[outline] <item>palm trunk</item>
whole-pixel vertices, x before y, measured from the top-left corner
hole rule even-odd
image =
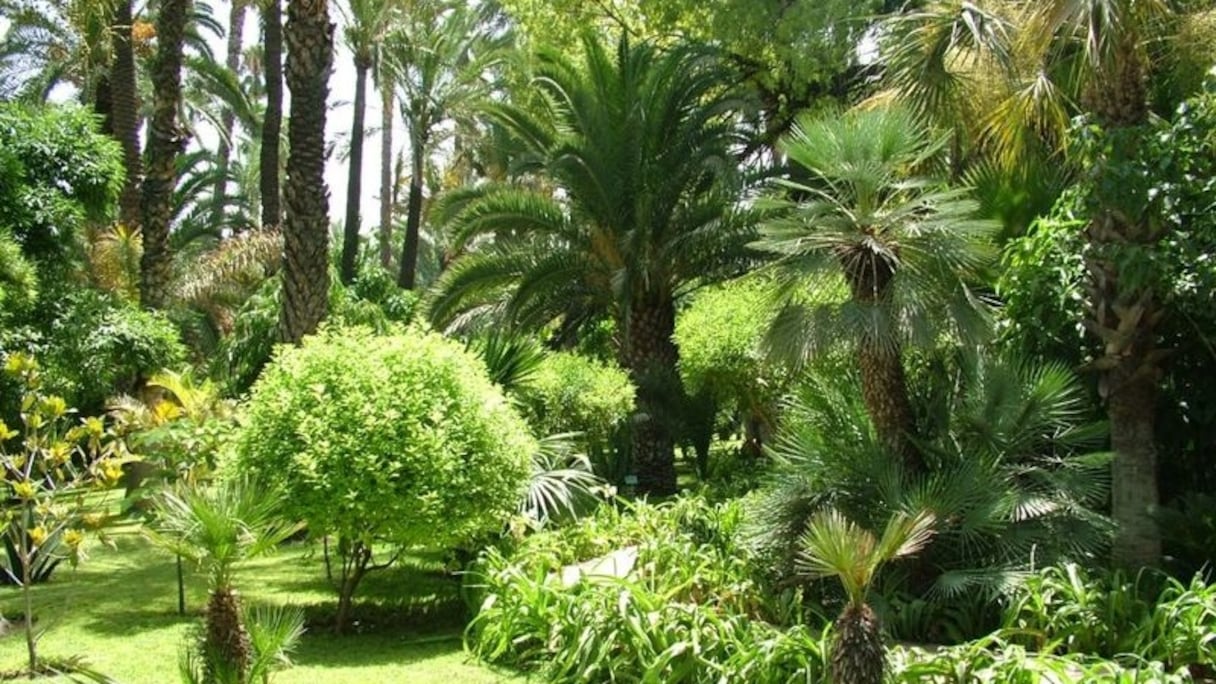
[[[882,642],[879,618],[867,604],[854,605],[850,603],[835,623],[831,649],[830,664],[833,684],[882,684],[886,667],[885,652]]]
[[[398,286],[411,291],[415,287],[420,234],[425,153],[426,139],[422,134],[411,135],[411,175],[407,205],[407,213],[406,232],[404,237],[401,260],[399,267]]]
[[[138,117],[137,83],[131,32],[133,21],[132,0],[121,0],[116,5],[112,41],[114,54],[110,82],[112,104],[113,134],[122,147],[125,172],[124,182],[119,199],[119,218],[121,223],[129,227],[137,227],[141,222],[141,200],[140,193],[143,168],[140,152],[140,137]]]
[[[239,596],[234,589],[224,584],[212,589],[205,613],[205,632],[203,641],[205,682],[234,682],[241,684],[246,682],[252,658],[252,648],[249,635],[243,622]]]
[[[177,156],[184,150],[185,137],[177,122],[177,113],[181,100],[181,76],[183,44],[187,20],[191,12],[191,0],[162,0],[157,19],[157,52],[152,69],[154,105],[146,156],[147,172],[143,182],[142,211],[143,253],[141,259],[141,301],[146,308],[161,308],[165,305],[170,277],[171,256],[168,241],[172,212],[171,201],[177,178],[176,169]]]
[[[366,83],[371,64],[371,55],[356,55],[355,63],[356,73],[356,84],[349,166],[343,246],[341,258],[341,281],[349,285],[354,279],[359,245],[361,186],[363,166],[362,162],[364,139],[364,123],[366,107]]]
[[[1138,37],[1131,33],[1121,36],[1113,59],[1099,71],[1085,99],[1110,138],[1106,156],[1095,161],[1098,177],[1094,182],[1097,208],[1087,229],[1091,309],[1090,330],[1101,340],[1104,350],[1094,365],[1101,370],[1100,388],[1107,401],[1113,451],[1111,501],[1112,516],[1118,527],[1112,551],[1113,560],[1120,565],[1133,568],[1156,565],[1161,562],[1161,540],[1151,513],[1158,503],[1154,417],[1161,374],[1162,351],[1158,350],[1155,329],[1164,314],[1150,286],[1129,284],[1123,277],[1121,256],[1131,249],[1149,248],[1163,237],[1161,231],[1129,210],[1124,188],[1103,178],[1109,168],[1116,171],[1138,155],[1142,131],[1148,122],[1147,77]]]
[[[861,378],[863,400],[878,437],[893,453],[900,457],[911,473],[923,471],[923,463],[910,437],[914,436],[915,427],[904,368],[901,345],[894,339],[885,340],[875,339],[872,333],[863,333],[857,347],[858,365]],[[854,300],[866,307],[882,307],[888,297],[895,270],[891,263],[874,255],[841,258]]]
[[[284,230],[285,258],[280,334],[282,340],[295,344],[314,331],[326,314],[329,284],[328,263],[328,192],[325,182],[325,126],[329,76],[333,55],[333,25],[329,21],[328,0],[289,0],[285,37],[288,50],[286,71],[287,83],[292,95],[289,125],[289,155],[284,196],[286,207]]]
[[[625,325],[625,343],[622,359],[636,387],[635,400],[636,415],[633,422],[631,439],[633,463],[641,493],[663,496],[674,494],[677,489],[675,466],[675,427],[673,423],[682,401],[683,388],[677,370],[679,355],[674,339],[675,307],[670,297],[659,297],[649,301],[634,302]]]
[[[259,187],[262,206],[261,219],[263,227],[278,228],[282,219],[280,188],[280,155],[283,94],[282,53],[283,42],[281,9],[280,0],[267,0],[263,16],[264,44],[264,73],[267,102],[263,119],[260,146]]]
[[[210,222],[212,226],[218,226],[224,223],[228,174],[231,158],[231,138],[234,133],[236,117],[234,111],[226,106],[221,116],[221,126],[219,146],[217,153],[217,165],[218,173],[213,190]],[[230,12],[226,51],[226,67],[233,74],[239,76],[240,62],[246,6],[246,0],[233,0]]]
[[[391,243],[392,229],[392,218],[394,203],[393,160],[394,92],[393,83],[383,63],[380,67],[380,89],[382,100],[380,191],[380,211],[379,244],[380,261],[383,268],[387,269],[391,267],[392,249]]]

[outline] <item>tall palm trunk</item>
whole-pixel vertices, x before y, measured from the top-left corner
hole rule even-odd
[[[124,183],[119,199],[119,221],[130,228],[140,225],[140,191],[143,168],[140,152],[140,135],[138,121],[137,83],[131,32],[133,23],[132,0],[120,0],[116,5],[112,30],[113,60],[110,79],[113,135],[119,142],[122,148],[125,171]]]
[[[398,286],[411,291],[415,287],[419,246],[425,163],[425,156],[427,141],[424,127],[419,126],[420,130],[411,134],[411,175],[407,205],[406,231],[403,242],[401,261],[399,267]]]
[[[172,212],[171,201],[176,182],[176,161],[185,144],[185,137],[177,122],[177,113],[181,100],[181,74],[183,46],[186,24],[191,12],[191,0],[161,0],[156,25],[158,47],[151,74],[154,91],[154,105],[146,156],[147,172],[143,182],[142,211],[143,253],[141,259],[141,275],[140,292],[143,305],[149,308],[161,308],[165,302],[170,276],[171,257],[168,241]]]
[[[278,227],[282,219],[279,176],[283,95],[282,53],[283,45],[281,6],[280,0],[267,0],[263,16],[264,48],[264,73],[267,102],[262,125],[259,167],[259,191],[261,196],[262,210],[261,220],[263,227]]]
[[[871,334],[864,334],[858,341],[857,355],[862,387],[862,398],[879,437],[893,452],[903,458],[905,465],[913,472],[921,471],[923,465],[909,438],[914,433],[914,419],[904,370],[901,345],[894,339],[877,339]],[[889,262],[874,255],[866,255],[859,258],[843,258],[842,262],[853,298],[865,307],[881,306],[881,302],[888,296],[895,271]]]
[[[640,492],[660,496],[674,494],[677,487],[674,457],[675,435],[675,420],[682,401],[683,388],[677,371],[679,354],[673,338],[675,326],[675,306],[670,297],[657,297],[647,301],[634,302],[625,322],[625,344],[622,349],[622,361],[636,387],[635,402],[636,414],[632,425],[631,450]]]
[[[329,284],[328,269],[328,190],[325,184],[325,128],[329,73],[333,57],[333,24],[329,22],[328,0],[289,0],[285,37],[288,50],[286,70],[287,83],[292,95],[289,125],[289,153],[285,191],[286,214],[284,227],[285,259],[280,335],[284,341],[296,343],[315,330],[326,314]]]
[[[225,210],[228,174],[231,158],[231,138],[234,132],[236,119],[235,112],[229,107],[225,107],[221,115],[221,126],[219,146],[217,153],[217,166],[218,172],[213,189],[210,223],[214,226],[223,224]],[[243,32],[247,0],[233,0],[230,11],[226,50],[226,67],[234,75],[239,75],[241,52],[243,44]]]
[[[1138,153],[1140,133],[1148,121],[1146,70],[1135,35],[1123,35],[1114,57],[1098,76],[1085,99],[1110,137],[1109,156],[1097,161],[1099,176],[1095,181],[1097,208],[1085,233],[1091,249],[1087,251],[1091,302],[1089,328],[1103,343],[1103,353],[1095,365],[1103,372],[1099,384],[1107,402],[1114,459],[1112,465],[1112,515],[1118,527],[1112,553],[1116,563],[1133,568],[1158,564],[1161,559],[1160,535],[1150,513],[1158,502],[1154,417],[1161,373],[1162,352],[1157,348],[1155,328],[1163,315],[1150,286],[1128,283],[1121,272],[1119,255],[1129,249],[1147,247],[1161,238],[1161,231],[1121,209],[1127,201],[1111,183],[1104,183],[1102,175],[1133,159]]]
[[[355,58],[356,84],[349,166],[343,246],[341,258],[341,279],[344,284],[350,284],[355,276],[359,243],[360,221],[361,184],[363,167],[364,124],[366,109],[366,88],[368,74],[372,66],[371,54],[357,54]]]
[[[394,85],[385,65],[381,63],[379,72],[380,80],[379,84],[382,101],[382,110],[380,174],[380,207],[379,250],[381,266],[387,270],[391,265],[392,251],[391,239],[392,231],[392,218],[394,202],[393,161]]]

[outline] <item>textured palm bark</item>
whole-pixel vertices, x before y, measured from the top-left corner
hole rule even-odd
[[[394,118],[393,113],[395,101],[392,81],[385,66],[381,64],[379,74],[382,112],[380,162],[380,204],[379,253],[381,266],[386,269],[390,268],[392,256],[392,222],[394,199],[393,166],[393,136]]]
[[[328,265],[328,191],[324,179],[326,151],[324,139],[329,76],[333,57],[333,24],[329,21],[328,0],[289,0],[285,37],[287,48],[286,79],[292,95],[289,125],[289,153],[284,197],[285,203],[283,293],[279,335],[285,342],[296,343],[314,331],[326,315],[329,284]]]
[[[259,190],[262,204],[261,223],[264,228],[277,228],[282,220],[280,185],[280,157],[283,96],[283,75],[282,68],[283,32],[280,0],[267,0],[263,13],[264,63],[264,76],[267,102],[262,124],[259,166]]]
[[[634,302],[624,326],[626,332],[625,343],[622,349],[622,361],[636,387],[635,402],[636,414],[632,425],[631,450],[640,493],[662,496],[674,494],[677,489],[675,462],[676,422],[684,392],[678,372],[678,349],[673,339],[675,322],[675,307],[669,296],[650,301]]]
[[[1134,568],[1156,565],[1161,561],[1160,535],[1151,513],[1158,503],[1157,462],[1154,416],[1165,354],[1158,348],[1155,329],[1164,314],[1150,288],[1125,283],[1117,255],[1128,247],[1147,246],[1161,239],[1161,232],[1144,219],[1135,220],[1119,209],[1122,198],[1102,195],[1105,185],[1100,177],[1096,181],[1098,206],[1085,233],[1091,248],[1087,253],[1087,265],[1090,275],[1090,315],[1087,328],[1103,343],[1102,353],[1093,365],[1101,372],[1100,389],[1107,403],[1113,453],[1111,502],[1112,516],[1118,527],[1112,551],[1113,560],[1119,565]],[[1101,160],[1098,168],[1120,164],[1137,154],[1136,130],[1148,123],[1147,72],[1137,35],[1122,35],[1114,56],[1099,71],[1084,99],[1108,133],[1113,133],[1112,159]]]
[[[171,256],[168,241],[172,211],[171,202],[177,179],[176,162],[185,145],[185,135],[178,124],[177,115],[181,100],[181,75],[183,46],[186,24],[191,11],[191,0],[161,0],[156,24],[158,46],[151,72],[154,95],[154,106],[151,120],[142,191],[142,223],[143,247],[140,288],[141,302],[146,308],[162,308],[166,302],[168,285],[171,275]]]
[[[253,653],[249,635],[242,619],[242,612],[239,597],[236,591],[230,587],[224,586],[212,589],[205,612],[205,627],[203,648],[206,656],[204,660],[205,682],[232,682],[243,684],[247,681]]]
[[[138,111],[136,69],[132,41],[132,29],[133,21],[132,0],[121,0],[116,5],[112,31],[113,61],[110,78],[113,135],[122,148],[125,173],[123,186],[119,198],[119,222],[129,227],[138,227],[141,219],[141,186],[143,167],[140,151],[140,137]]]
[[[875,339],[870,333],[863,333],[857,348],[863,400],[879,438],[896,454],[902,458],[906,467],[912,472],[920,472],[923,468],[922,461],[910,438],[914,433],[915,426],[902,359],[902,349],[896,339],[883,340]],[[842,262],[854,299],[864,306],[883,306],[896,273],[890,262],[875,255],[867,253],[842,257]]]
[[[425,152],[427,141],[424,135],[411,135],[411,176],[407,204],[406,228],[399,268],[398,285],[404,289],[411,290],[415,288],[419,247],[425,165]],[[423,130],[423,126],[418,126]]]
[[[341,257],[341,279],[344,284],[350,284],[355,277],[359,244],[361,187],[363,164],[364,129],[365,125],[367,77],[372,65],[371,54],[357,54],[355,58],[356,84],[349,165],[343,245]]]
[[[231,161],[231,146],[229,142],[234,132],[236,120],[235,112],[229,107],[225,107],[221,115],[221,131],[216,165],[218,172],[213,188],[210,221],[214,227],[223,224],[226,200],[228,172]],[[248,0],[232,0],[229,18],[226,51],[226,67],[234,76],[239,74],[245,15]]]
[[[880,621],[869,605],[862,604],[858,606],[849,605],[835,622],[831,648],[831,661],[832,683],[837,684],[882,684],[886,667],[885,653],[881,638]]]

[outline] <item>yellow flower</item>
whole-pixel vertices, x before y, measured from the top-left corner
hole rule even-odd
[[[27,500],[34,498],[36,490],[32,482],[25,480],[11,483],[14,495],[20,499]]]
[[[30,538],[34,546],[41,546],[46,539],[47,533],[43,527],[39,526],[29,531]]]
[[[84,526],[89,529],[96,529],[101,528],[104,524],[106,519],[104,514],[98,513],[87,513],[82,516],[81,521]]]
[[[72,549],[76,549],[85,540],[85,535],[83,531],[75,529],[71,529],[64,532],[63,541]]]

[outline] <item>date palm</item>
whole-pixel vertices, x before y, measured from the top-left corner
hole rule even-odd
[[[165,304],[171,273],[172,256],[169,245],[170,224],[173,212],[172,199],[177,180],[177,161],[186,144],[185,132],[178,122],[178,113],[182,100],[181,86],[183,51],[188,21],[192,14],[192,0],[161,0],[156,18],[157,52],[152,66],[153,108],[145,157],[145,176],[142,183],[141,222],[143,241],[140,288],[141,302],[146,308],[160,308]]]
[[[684,395],[676,369],[680,357],[673,336],[677,300],[699,285],[736,274],[750,262],[745,246],[755,235],[747,215],[735,209],[741,187],[732,153],[741,140],[734,100],[714,62],[686,46],[663,51],[650,44],[633,45],[623,38],[614,52],[586,36],[582,65],[555,51],[541,53],[534,83],[544,100],[536,112],[515,106],[494,107],[493,116],[523,148],[528,177],[517,183],[491,184],[454,194],[448,201],[455,252],[468,251],[439,280],[430,313],[441,326],[486,309],[501,311],[515,325],[538,328],[582,310],[586,321],[611,316],[619,328],[617,359],[637,386],[632,453],[642,491],[663,495],[675,491],[672,412]]]
[[[353,55],[355,70],[355,95],[350,150],[347,197],[340,270],[342,282],[348,286],[355,276],[359,245],[362,168],[367,90],[367,80],[374,67],[383,60],[381,51],[391,24],[399,15],[401,0],[347,0],[346,26],[344,32],[345,42]]]
[[[266,107],[261,126],[259,157],[259,194],[261,198],[261,223],[263,227],[279,228],[282,218],[280,184],[280,171],[281,127],[283,111],[283,33],[281,0],[257,0],[261,3],[263,32],[263,71],[266,95]]]
[[[926,167],[940,146],[912,116],[900,109],[876,109],[801,119],[780,146],[794,166],[798,180],[784,182],[788,198],[775,201],[778,217],[764,224],[758,247],[778,257],[774,270],[793,295],[774,321],[768,340],[776,352],[800,362],[843,337],[855,342],[864,402],[879,437],[916,472],[920,458],[911,444],[915,429],[902,357],[907,343],[931,342],[947,331],[964,338],[978,337],[987,329],[981,308],[966,286],[969,279],[975,278],[990,256],[990,239],[997,225],[974,218],[977,206],[962,189],[950,189],[944,182],[915,172]]]
[[[894,85],[903,98],[920,103],[939,96],[943,88],[922,85],[958,83],[957,66],[963,60],[985,60],[998,65],[1009,95],[984,122],[984,135],[993,153],[1004,160],[1015,160],[1019,142],[1032,137],[1061,145],[1067,140],[1067,123],[1072,115],[1083,114],[1102,129],[1102,145],[1092,159],[1092,208],[1085,231],[1087,268],[1091,275],[1087,326],[1101,345],[1093,364],[1110,418],[1113,461],[1112,513],[1120,528],[1112,552],[1117,563],[1133,566],[1152,565],[1161,559],[1160,539],[1150,513],[1158,502],[1154,414],[1164,358],[1155,329],[1165,312],[1150,283],[1126,268],[1128,254],[1151,247],[1165,237],[1144,208],[1150,206],[1148,187],[1137,187],[1118,175],[1137,152],[1150,119],[1150,78],[1154,76],[1150,54],[1182,17],[1165,0],[1049,0],[1024,5],[1016,22],[988,22],[999,30],[953,33],[968,39],[951,41],[949,32],[941,32],[938,40],[924,40],[927,26],[975,26],[973,3],[941,2],[906,18],[896,33]]]
[[[280,338],[296,344],[305,335],[313,332],[327,313],[329,286],[329,237],[328,192],[324,178],[326,156],[325,133],[329,74],[333,57],[333,25],[330,21],[328,0],[289,0],[285,37],[288,50],[286,80],[292,94],[289,127],[289,153],[285,191],[283,298],[280,320]]]
[[[397,89],[410,146],[410,183],[407,196],[406,223],[397,284],[406,289],[415,289],[422,219],[423,193],[429,155],[446,137],[443,126],[447,121],[465,125],[494,88],[494,72],[502,65],[512,38],[504,28],[505,19],[495,3],[466,4],[442,0],[415,0],[406,14],[406,21],[387,37],[385,48]]]
[[[935,519],[931,513],[923,512],[914,516],[898,513],[889,520],[880,538],[857,525],[836,510],[827,510],[818,514],[810,520],[799,541],[800,548],[796,561],[797,571],[809,578],[837,577],[840,581],[847,597],[845,607],[835,622],[829,656],[832,680],[836,684],[882,684],[887,667],[879,617],[866,602],[869,588],[882,565],[892,560],[914,555],[927,545],[933,535]]]
[[[212,485],[188,485],[176,490],[167,490],[158,497],[155,508],[156,522],[146,533],[155,544],[203,568],[210,581],[210,592],[206,609],[202,643],[206,673],[202,681],[244,683],[255,658],[239,596],[234,584],[234,572],[238,564],[270,553],[299,529],[299,525],[284,522],[278,515],[281,498],[245,481],[227,481]]]

